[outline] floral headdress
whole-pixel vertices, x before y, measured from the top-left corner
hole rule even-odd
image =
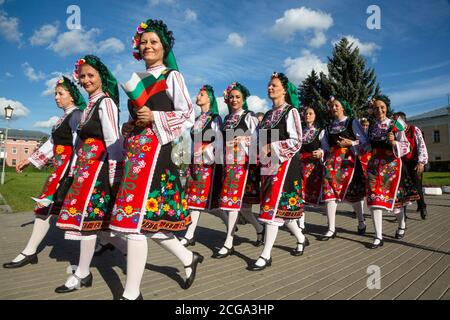
[[[223,93],[224,97],[224,100],[227,105],[229,104],[229,96],[231,92],[231,91],[236,90],[240,91],[242,93],[244,102],[243,104],[243,108],[244,110],[248,110],[247,99],[247,97],[251,95],[248,89],[244,86],[238,82],[232,82],[226,89]]]
[[[211,85],[205,84],[200,89],[200,91],[204,90],[207,93],[210,100],[210,112],[213,114],[217,115],[219,114],[217,101],[215,97],[213,88]]]
[[[168,68],[178,70],[178,67],[174,56],[172,50],[175,40],[172,31],[169,31],[166,25],[162,20],[157,20],[149,19],[145,22],[141,22],[137,28],[134,37],[132,38],[133,54],[134,58],[138,60],[142,60],[141,54],[139,50],[139,46],[141,39],[142,34],[146,32],[153,32],[157,34],[163,46],[164,50],[164,57],[163,62]]]
[[[79,109],[83,110],[86,106],[86,102],[84,98],[77,87],[71,80],[64,76],[62,76],[62,78],[57,80],[55,87],[56,88],[57,86],[61,86],[66,90],[67,90],[73,99],[75,104]]]
[[[297,92],[297,89],[293,83],[291,83],[286,75],[282,73],[273,72],[271,79],[276,78],[280,80],[286,92],[285,98],[287,103],[288,103],[298,109],[300,108],[300,103]]]
[[[105,65],[101,61],[97,56],[91,55],[87,55],[82,58],[78,60],[75,65],[75,69],[73,73],[73,77],[79,84],[79,77],[80,67],[85,64],[88,64],[99,72],[102,83],[102,90],[107,93],[109,97],[113,99],[118,108],[119,106],[119,95],[118,84],[116,79]]]

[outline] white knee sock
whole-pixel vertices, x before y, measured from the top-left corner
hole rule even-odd
[[[192,223],[190,224],[184,237],[188,239],[192,239],[194,236],[195,231],[200,217],[200,211],[196,210],[192,210],[190,213],[192,219]],[[182,239],[182,244],[186,244],[186,240]]]
[[[251,207],[250,209],[245,209],[241,210],[241,212],[245,219],[253,225],[257,233],[261,233],[263,231],[263,227],[261,223],[259,223],[255,216],[251,211]]]
[[[80,254],[78,266],[74,274],[80,278],[84,278],[88,276],[91,270],[89,270],[92,259],[95,249],[96,240],[97,236],[86,239],[82,239],[80,242]],[[78,280],[74,277],[70,276],[66,282],[66,286],[70,288],[75,286],[78,284]]]
[[[399,228],[398,233],[402,235],[403,234],[405,233],[405,230],[400,230],[400,228],[405,229],[406,225],[406,223],[404,207],[402,207],[398,213],[397,215],[398,227]]]
[[[271,251],[275,242],[277,235],[279,227],[277,225],[267,224],[265,226],[265,238],[264,247],[262,252],[260,256],[268,260],[271,256]],[[255,263],[257,266],[261,266],[265,265],[265,261],[263,259],[259,258]]]
[[[373,208],[375,209],[371,209],[373,222],[374,224],[375,234],[377,238],[382,239],[382,222],[383,210],[381,209],[377,209]],[[377,243],[379,242],[377,239]]]
[[[298,243],[304,243],[305,239],[305,237],[302,232],[295,220],[290,219],[292,220],[286,220],[286,225],[289,230],[297,239],[297,246],[297,250],[298,250],[302,249],[302,250],[304,249],[304,245],[303,244],[303,249],[302,248],[302,245],[299,245]]]
[[[144,235],[140,238],[134,238],[132,239],[128,238],[127,243],[127,271],[126,282],[124,291],[123,296],[130,300],[135,300],[139,296],[140,292],[140,286],[142,278],[145,268],[147,260],[148,248],[147,238]]]
[[[184,266],[187,266],[191,264],[193,260],[193,253],[185,247],[182,244],[172,233],[166,233],[167,237],[165,240],[160,237],[156,238],[152,237],[152,239],[165,249],[173,254],[181,261]],[[192,271],[192,268],[185,268],[186,277],[189,277]]]
[[[328,232],[324,235],[327,236],[331,236],[335,230],[335,220],[336,216],[337,202],[335,201],[329,201],[327,202],[326,203],[326,212],[328,220]]]
[[[356,216],[358,220],[358,227],[359,229],[363,229],[365,225],[364,212],[364,202],[363,200],[358,202],[352,203],[352,206],[355,212],[356,212]]]
[[[224,254],[228,251],[225,247],[229,248],[233,248],[233,244],[234,232],[239,213],[238,211],[228,211],[227,235],[224,245],[219,251],[220,254]]]
[[[25,248],[22,252],[27,255],[31,255],[36,253],[37,248],[47,233],[49,229],[50,225],[50,221],[51,215],[44,220],[39,218],[35,218],[34,224],[33,228],[32,233],[27,244]],[[20,253],[12,262],[19,262],[26,257]]]
[[[98,235],[99,240],[102,245],[107,245],[105,244],[110,243],[122,253],[127,255],[127,240],[118,236],[116,236],[112,237],[110,231],[100,231]]]
[[[302,233],[305,228],[305,213],[307,212],[303,212],[302,217],[298,219],[298,226],[302,229]]]

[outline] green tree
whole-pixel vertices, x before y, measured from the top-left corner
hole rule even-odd
[[[311,106],[315,109],[317,114],[316,117],[318,120],[320,125],[324,125],[328,122],[328,118],[326,104],[327,99],[324,97],[327,97],[327,92],[324,92],[325,88],[323,87],[321,79],[324,75],[321,71],[320,76],[313,69],[304,81],[299,85],[298,90],[299,99],[303,108]]]
[[[375,94],[381,94],[379,85],[376,79],[375,70],[372,68],[366,68],[366,64],[365,60],[360,54],[358,47],[353,47],[353,43],[351,43],[344,37],[334,46],[332,57],[328,59],[328,76],[322,75],[320,80],[322,88],[321,90],[322,98],[328,99],[328,96],[324,96],[323,94],[333,95],[347,100],[353,109],[355,117],[359,117],[366,116],[367,110],[367,101]]]

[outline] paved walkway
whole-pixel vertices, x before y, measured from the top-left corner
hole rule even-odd
[[[197,231],[197,244],[193,248],[207,258],[199,267],[196,282],[188,291],[180,287],[183,281],[184,273],[181,263],[150,240],[148,261],[141,287],[144,299],[189,299],[193,300],[212,299],[415,299],[450,299],[450,241],[450,195],[436,197],[427,197],[429,219],[422,221],[413,204],[408,211],[408,229],[404,239],[396,240],[394,236],[397,225],[394,216],[385,216],[383,221],[385,245],[377,250],[369,250],[366,246],[372,242],[373,228],[371,218],[367,215],[368,233],[360,237],[356,232],[356,221],[349,205],[338,206],[337,227],[337,238],[326,242],[317,241],[318,236],[326,231],[326,217],[317,209],[308,211],[306,217],[310,245],[301,257],[292,257],[288,251],[295,246],[295,239],[286,230],[280,230],[272,255],[273,265],[262,272],[250,272],[245,269],[248,263],[259,256],[261,249],[251,245],[256,236],[251,224],[240,225],[235,241],[236,254],[225,259],[218,260],[210,258],[214,249],[222,245],[224,238],[224,226],[220,219],[210,214],[205,214],[201,217]],[[117,250],[107,252],[100,257],[94,257],[91,269],[94,279],[93,287],[62,295],[54,293],[54,288],[64,283],[67,277],[66,268],[77,263],[79,242],[63,240],[63,233],[53,226],[39,249],[39,263],[18,269],[5,269],[0,267],[0,299],[111,299],[120,297],[123,290],[125,259]],[[33,214],[29,213],[0,214],[0,263],[6,262],[15,257],[24,247],[32,229]],[[381,283],[380,289],[367,289],[369,275],[367,271],[370,266],[380,267]]]

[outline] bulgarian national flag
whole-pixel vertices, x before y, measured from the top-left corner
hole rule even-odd
[[[150,97],[155,94],[159,92],[167,89],[167,85],[165,81],[160,81],[164,79],[163,73],[159,78],[155,78],[154,76],[149,73],[136,73],[136,72],[132,74],[131,79],[124,84],[120,84],[134,105],[138,108],[143,107]]]
[[[393,133],[405,130],[407,125],[406,124],[403,120],[399,117],[394,123],[392,130]]]

